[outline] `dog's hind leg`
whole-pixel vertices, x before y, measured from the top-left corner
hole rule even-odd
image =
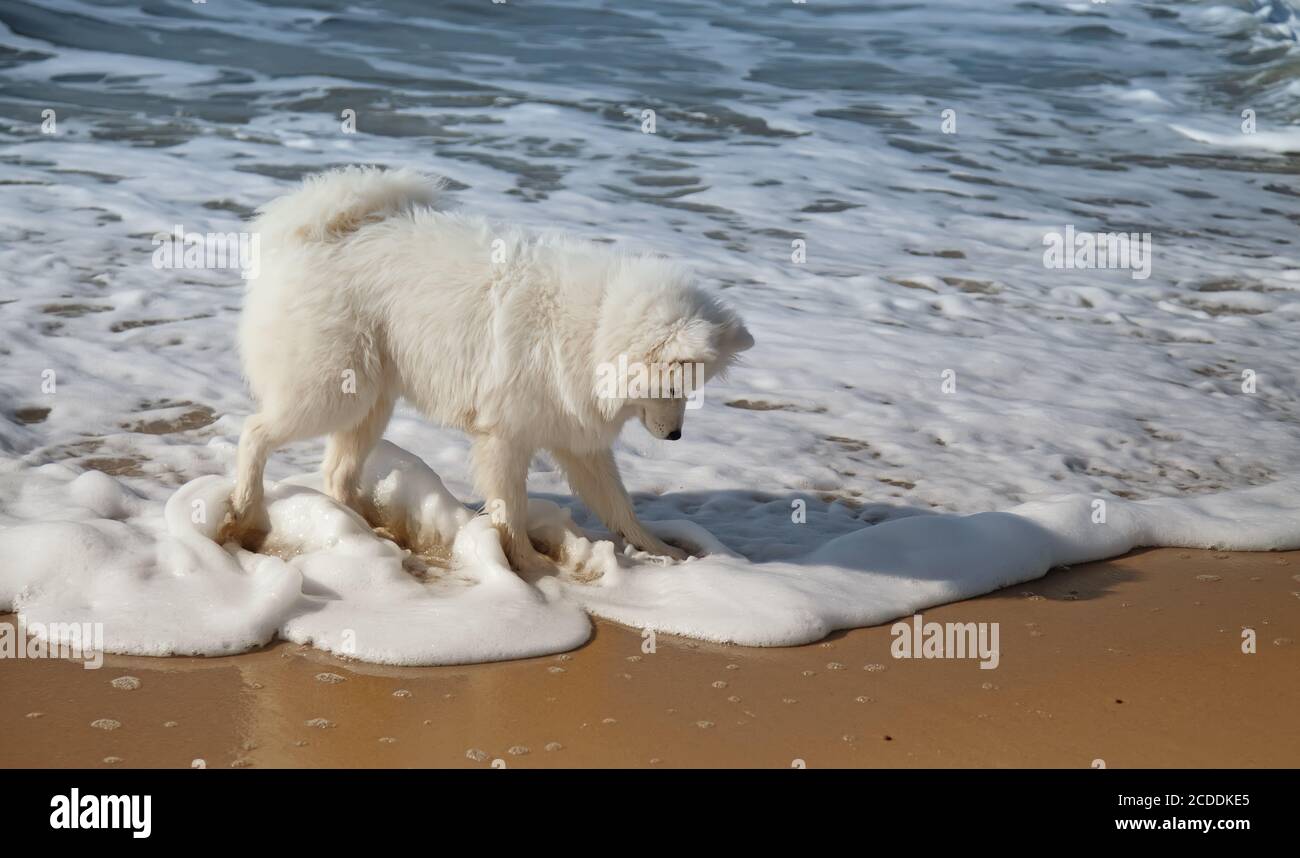
[[[527,508],[526,479],[533,451],[492,435],[476,435],[473,442],[472,459],[475,482],[485,499],[485,508],[501,537],[502,547],[511,565],[518,573],[545,574],[554,570],[553,565],[533,547],[527,532]]]
[[[295,393],[293,397],[281,395],[264,401],[260,412],[246,419],[241,434],[238,452],[236,485],[231,497],[231,517],[222,525],[219,542],[236,541],[250,550],[256,550],[269,532],[270,526],[264,499],[264,472],[268,457],[279,447],[292,442],[320,436],[342,425],[359,424],[373,407],[374,401],[366,402],[351,394],[339,396],[324,386]]]
[[[265,511],[263,478],[267,459],[275,449],[291,439],[279,430],[264,414],[258,413],[247,418],[242,429],[238,450],[236,485],[231,497],[231,519],[224,524],[218,542],[233,540],[252,550],[258,547],[269,531],[269,521]]]
[[[362,421],[350,429],[333,433],[329,436],[322,470],[326,492],[334,500],[353,509],[365,517],[366,513],[362,508],[357,493],[362,468],[368,455],[381,436],[389,421],[395,404],[394,398],[382,393]]]
[[[612,451],[604,450],[589,454],[580,454],[560,449],[552,449],[552,454],[565,472],[573,489],[609,529],[640,550],[680,560],[686,559],[686,552],[668,545],[650,533],[637,518],[630,499],[624,487]]]

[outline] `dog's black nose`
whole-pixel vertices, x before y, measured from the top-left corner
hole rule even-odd
[[[669,433],[666,437],[667,440],[673,441],[681,439],[682,434],[681,430],[677,429]]]

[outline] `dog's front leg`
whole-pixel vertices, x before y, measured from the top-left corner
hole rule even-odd
[[[668,545],[646,530],[636,515],[630,499],[623,485],[612,452],[607,450],[589,454],[582,454],[556,449],[551,452],[564,470],[573,489],[610,530],[622,536],[626,541],[642,551],[683,560],[688,556],[686,552]]]
[[[472,456],[475,482],[485,498],[485,507],[500,535],[503,550],[512,567],[518,572],[533,574],[546,574],[553,571],[553,565],[534,548],[528,537],[526,479],[533,451],[493,435],[479,435],[474,438]]]

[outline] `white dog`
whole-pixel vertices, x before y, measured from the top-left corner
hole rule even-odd
[[[724,369],[754,341],[737,316],[695,287],[681,268],[661,259],[626,255],[593,243],[523,232],[438,208],[441,184],[409,171],[352,167],[308,178],[299,189],[264,206],[255,227],[261,236],[260,275],[249,283],[239,334],[243,368],[261,409],[243,425],[228,535],[254,547],[268,530],[263,497],[263,471],[269,453],[289,442],[329,434],[322,471],[327,492],[339,502],[357,509],[359,469],[381,436],[398,397],[404,396],[431,419],[472,434],[472,471],[502,537],[503,549],[517,571],[542,572],[549,566],[528,539],[526,481],[530,460],[538,449],[550,450],[576,492],[608,528],[638,549],[683,560],[686,554],[651,535],[636,517],[610,449],[623,424],[635,415],[657,439],[680,438],[687,392],[676,379],[706,379]],[[646,390],[626,375],[649,367],[668,368],[672,382]],[[610,372],[621,374],[611,390]]]

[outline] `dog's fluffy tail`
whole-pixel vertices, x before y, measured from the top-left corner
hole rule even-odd
[[[446,182],[408,169],[391,170],[375,167],[350,166],[306,177],[298,189],[261,207],[255,227],[268,243],[294,242],[328,242],[340,240],[365,225],[421,207],[438,208]]]

